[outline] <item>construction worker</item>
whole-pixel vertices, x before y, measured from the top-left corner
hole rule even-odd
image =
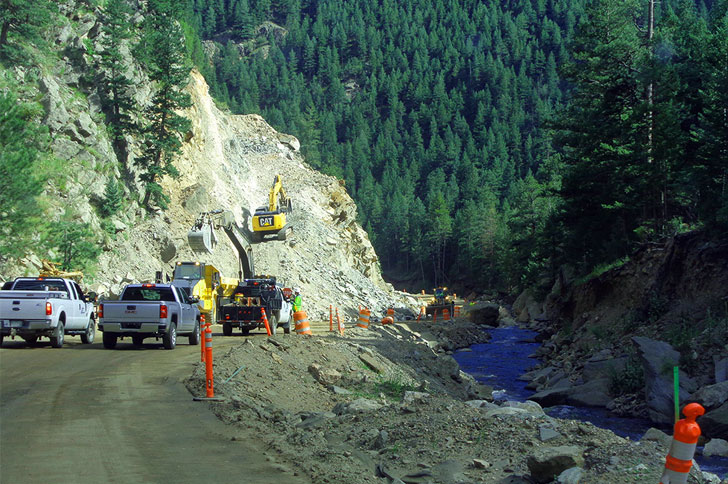
[[[300,293],[300,288],[294,288],[294,291],[295,295],[293,301],[293,311],[296,312],[300,311],[302,308],[302,299]]]

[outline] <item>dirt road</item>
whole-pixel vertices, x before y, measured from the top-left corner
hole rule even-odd
[[[82,345],[79,337],[67,337],[63,349],[52,349],[46,339],[34,347],[27,347],[22,340],[5,340],[0,351],[0,483],[53,483],[57,484],[140,483],[307,483],[306,478],[296,475],[269,450],[256,445],[254,438],[243,430],[224,425],[207,409],[208,403],[195,401],[181,382],[200,359],[200,347],[187,345],[186,338],[178,340],[178,347],[170,352],[151,342],[140,349],[125,340],[114,350],[105,350],[100,342],[102,333],[97,333],[97,342],[91,345]],[[221,350],[241,341],[241,336],[225,338],[215,329],[213,348]]]

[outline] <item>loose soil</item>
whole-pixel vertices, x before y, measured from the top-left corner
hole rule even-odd
[[[460,371],[451,355],[453,350],[488,340],[488,334],[463,318],[445,324],[428,322],[346,329],[345,335],[322,331],[312,336],[287,335],[241,338],[241,343],[214,357],[215,393],[223,401],[210,403],[211,409],[222,421],[241,429],[253,429],[265,444],[260,455],[309,477],[313,482],[351,484],[391,482],[420,483],[533,483],[526,460],[537,448],[569,445],[581,447],[585,461],[581,484],[659,482],[667,449],[654,442],[633,442],[587,423],[552,418],[542,413],[536,404],[519,405],[531,411],[512,415],[488,415],[489,409],[472,401],[489,399],[491,390]],[[185,383],[193,394],[200,394],[204,387],[204,367],[201,363]],[[545,426],[555,429],[561,436],[543,443],[539,438],[539,427]],[[693,470],[689,482],[699,483]]]

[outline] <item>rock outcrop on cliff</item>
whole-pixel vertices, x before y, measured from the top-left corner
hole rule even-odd
[[[279,280],[303,290],[304,307],[312,318],[327,316],[329,305],[337,306],[344,315],[355,316],[359,306],[369,307],[376,316],[391,306],[416,308],[415,300],[393,290],[381,277],[379,261],[366,233],[356,221],[356,207],[340,181],[312,170],[299,152],[300,144],[295,137],[277,132],[258,115],[232,115],[217,108],[200,73],[193,71],[186,89],[194,103],[183,114],[192,121],[192,128],[184,137],[182,156],[174,162],[181,176],[163,179],[162,186],[170,198],[169,209],[150,213],[139,205],[143,194],[132,163],[138,151],[135,138],[128,138],[130,160],[118,160],[108,136],[96,86],[88,82],[94,69],[93,56],[99,45],[99,9],[92,13],[75,8],[75,1],[63,2],[64,21],[53,34],[60,61],[50,67],[18,67],[11,73],[19,84],[26,83],[26,98],[38,97],[46,108],[43,122],[49,127],[54,155],[65,164],[69,176],[62,182],[51,181],[44,194],[49,201],[48,218],[56,219],[67,213],[93,229],[103,250],[95,272],[85,277],[85,286],[111,298],[128,282],[152,280],[158,270],[169,274],[176,260],[198,260],[216,265],[227,278],[238,276],[237,253],[222,232],[217,234],[220,242],[212,254],[192,253],[185,237],[199,212],[217,209],[231,210],[242,225],[244,211],[266,204],[274,175],[282,174],[285,189],[293,201],[293,237],[288,241],[273,241],[253,246],[256,272],[276,276]],[[102,219],[98,209],[108,179],[124,180],[124,210],[108,219]],[[41,258],[54,255],[29,253],[23,259],[2,264],[0,273],[4,279],[38,273]],[[135,87],[135,100],[142,105],[149,100],[154,88],[123,45]]]

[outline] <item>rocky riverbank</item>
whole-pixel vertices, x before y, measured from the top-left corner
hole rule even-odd
[[[537,403],[492,402],[491,390],[462,372],[451,355],[454,350],[487,340],[487,332],[463,318],[449,323],[415,323],[347,329],[344,337],[333,333],[314,337],[290,336],[241,339],[241,344],[215,358],[216,392],[224,401],[209,403],[213,412],[230,425],[254,429],[266,444],[260,453],[279,464],[283,473],[307,475],[316,483],[475,483],[630,483],[659,481],[667,449],[658,441],[633,442],[587,423],[548,417]],[[186,382],[192,394],[200,394],[204,385],[204,371],[201,364]],[[720,480],[692,471],[689,482],[715,482]]]

